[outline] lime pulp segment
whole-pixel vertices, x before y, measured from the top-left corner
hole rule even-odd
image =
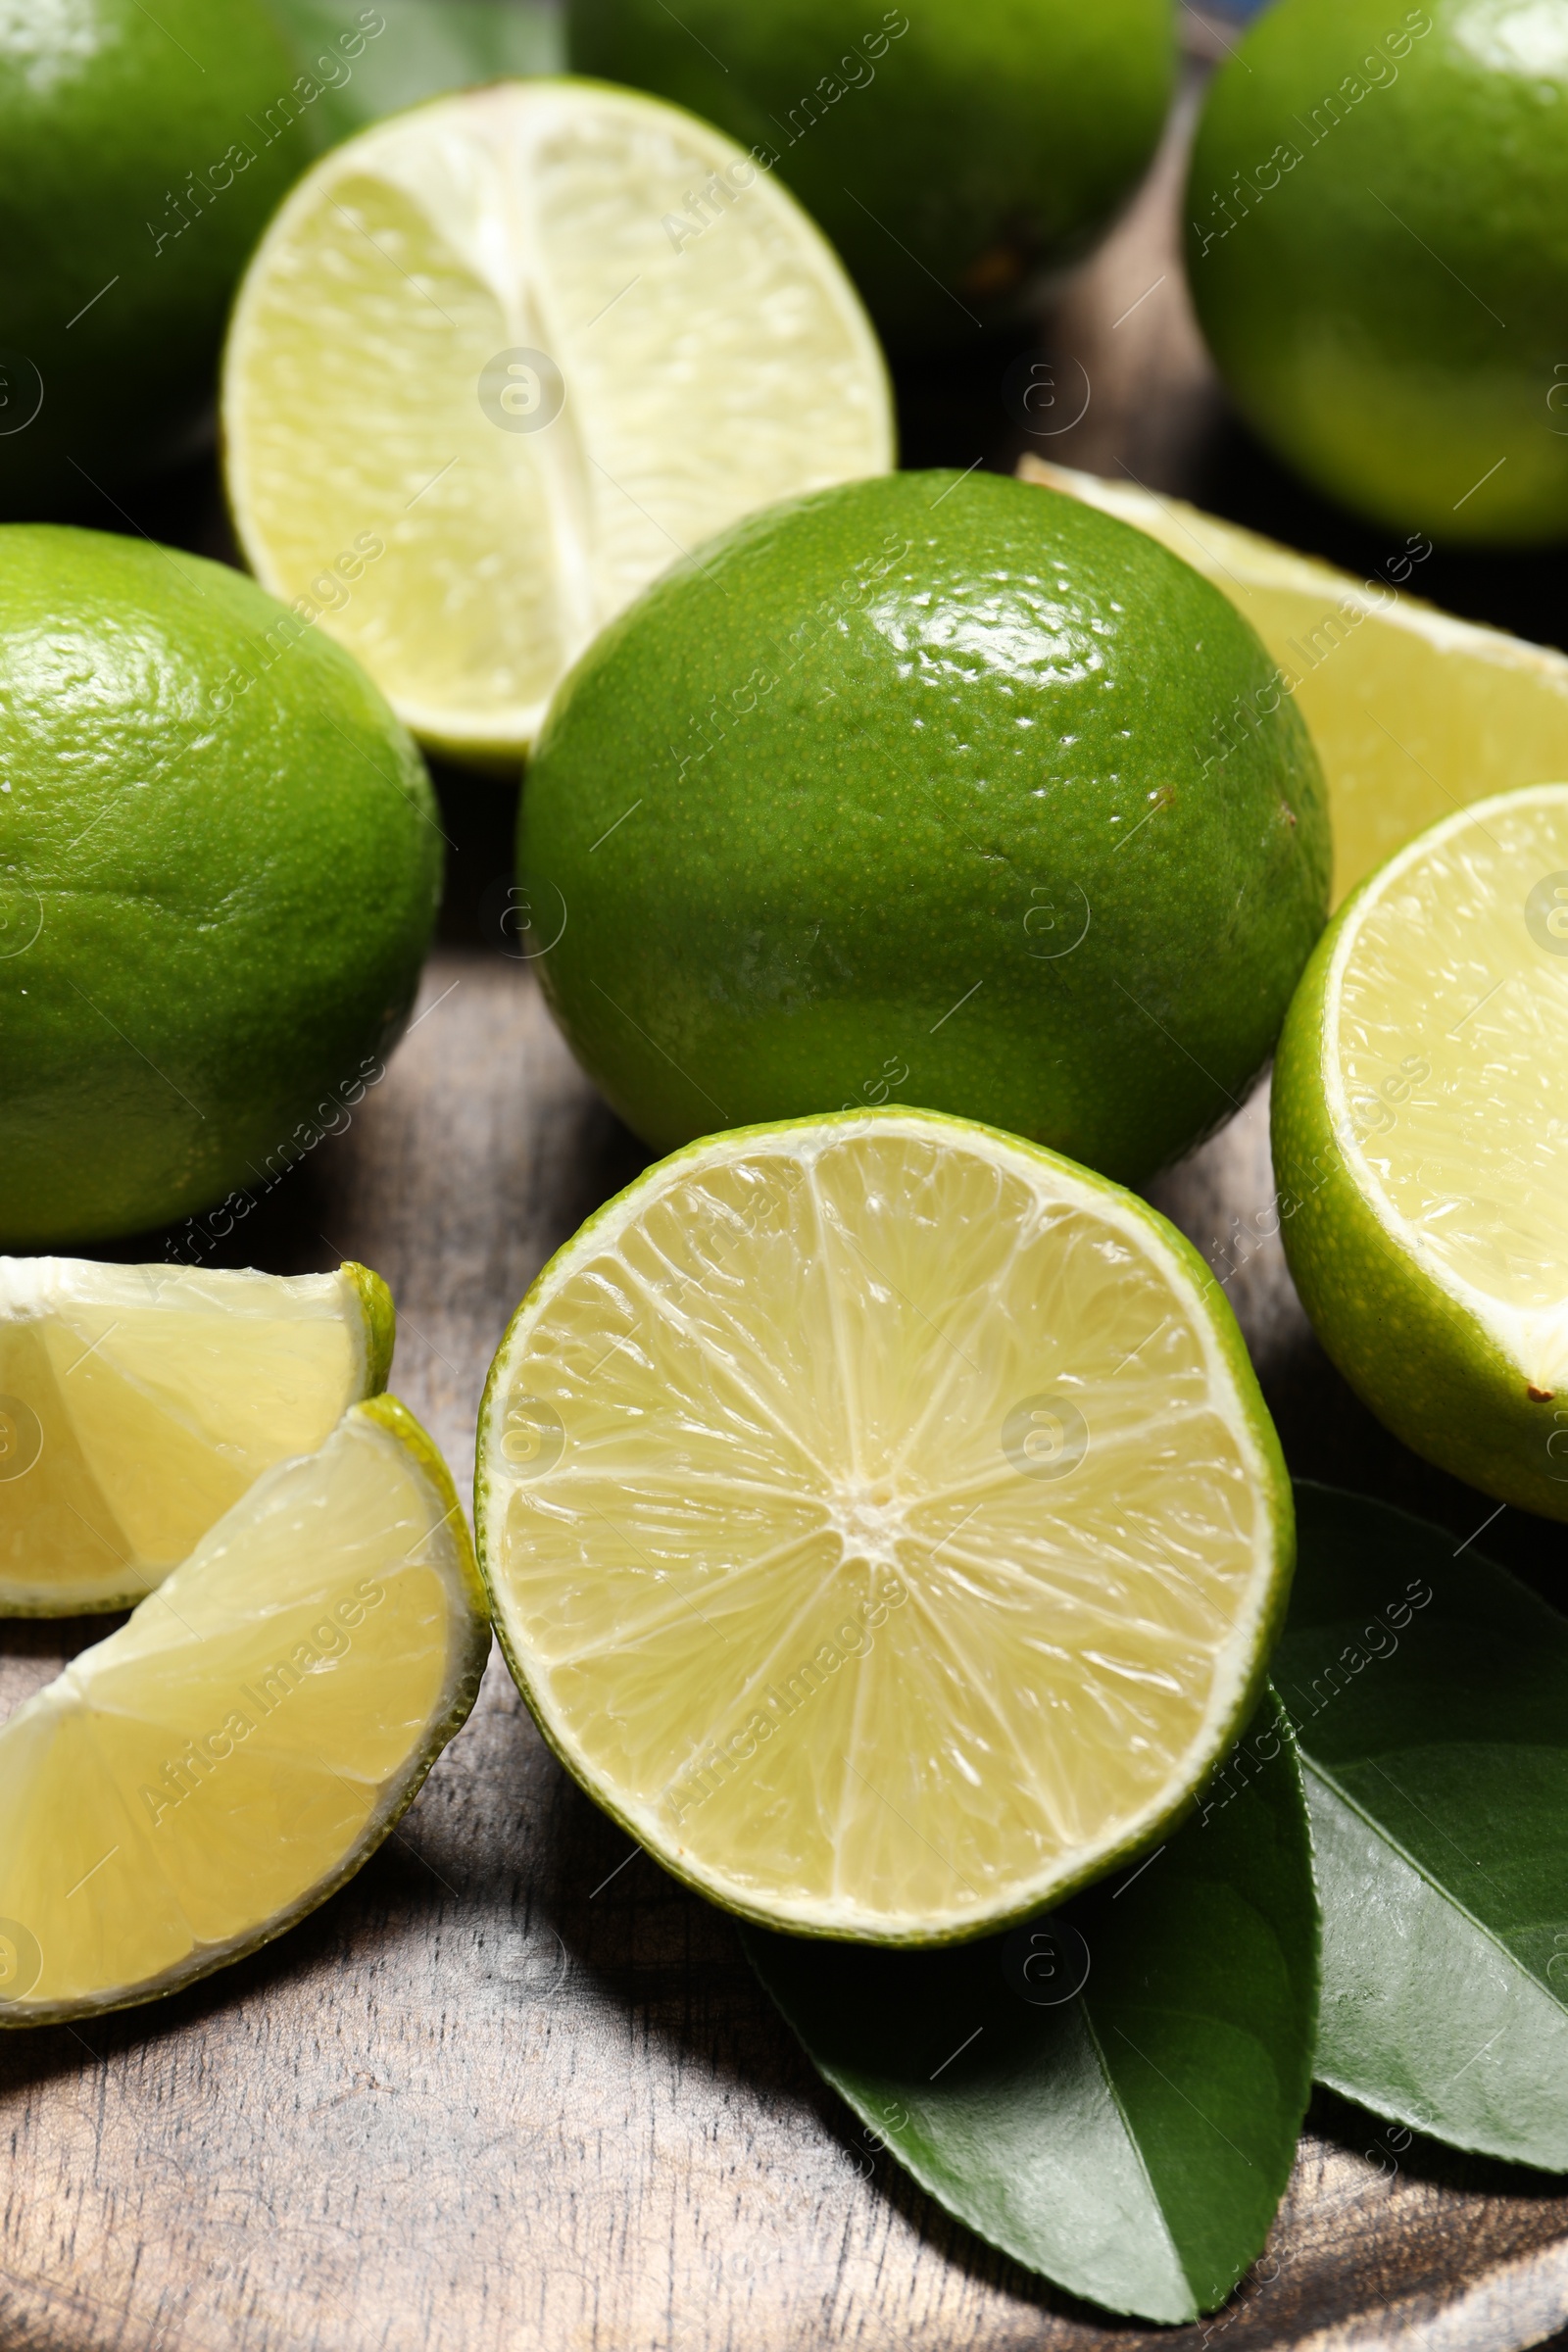
[[[318,1447],[350,1404],[384,1386],[391,1354],[393,1312],[386,1286],[366,1269],[347,1263],[335,1273],[293,1277],[151,1264],[122,1266],[67,1258],[0,1257],[0,1613],[67,1614],[129,1604],[169,1573],[270,1463]]]
[[[118,1632],[88,1650],[0,1726],[0,2024],[28,2024],[109,2008],[172,1989],[279,1933],[350,1876],[393,1824],[473,1699],[489,1640],[461,1508],[427,1440],[392,1398],[352,1408],[317,1454],[275,1465]]]

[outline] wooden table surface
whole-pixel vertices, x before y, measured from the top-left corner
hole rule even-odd
[[[1417,2142],[1392,2150],[1374,2118],[1321,2098],[1267,2254],[1228,2308],[1201,2328],[1149,2331],[1073,2304],[954,2224],[864,2138],[815,2076],[753,1979],[728,1921],[671,1882],[562,1774],[494,1657],[477,1708],[397,1833],[354,1883],[283,1942],[179,1997],[105,2021],[0,2039],[0,2110],[7,2160],[0,2250],[0,2344],[9,2352],[1011,2352],[1140,2346],[1515,2352],[1568,2322],[1568,2188]],[[463,1486],[482,1377],[511,1312],[542,1260],[643,1158],[571,1063],[500,919],[510,875],[511,795],[453,775],[441,779],[452,851],[444,928],[409,1037],[344,1135],[318,1150],[254,1216],[226,1259],[294,1272],[356,1255],[387,1275],[401,1309],[394,1386],[439,1438]],[[1090,268],[1063,290],[1044,331],[1062,386],[1088,383],[1089,406],[1067,431],[1030,435],[1005,381],[1018,348],[978,347],[901,384],[910,462],[1010,464],[1021,449],[1179,489],[1337,557],[1363,553],[1355,527],[1287,484],[1230,421],[1190,324],[1171,239],[1180,123],[1143,200]],[[1383,1494],[1469,1535],[1494,1506],[1403,1454],[1351,1399],[1313,1343],[1272,1238],[1264,1102],[1152,1193],[1206,1252],[1246,1257],[1229,1286],[1296,1470]],[[1435,558],[1435,597],[1561,643],[1561,589],[1547,564]],[[104,1625],[12,1627],[0,1637],[0,1707],[15,1703]],[[140,505],[148,528],[213,548],[218,527],[209,475]],[[1508,1511],[1487,1545],[1553,1592],[1560,1535]],[[163,1254],[160,1237],[115,1254]]]

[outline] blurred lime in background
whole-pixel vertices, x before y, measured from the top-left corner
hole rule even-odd
[[[1188,270],[1200,320],[1238,407],[1272,448],[1318,488],[1371,518],[1450,540],[1528,544],[1568,530],[1568,0],[1431,0],[1423,7],[1375,9],[1360,0],[1284,0],[1259,20],[1213,80],[1197,137],[1186,197]]]
[[[329,144],[379,119],[440,93],[506,77],[562,73],[565,64],[564,27],[554,0],[379,0],[362,15],[360,0],[265,0],[296,53],[299,66],[324,85],[312,111],[320,144]],[[366,47],[355,52],[351,74],[320,66],[358,30],[366,35]]]
[[[923,0],[922,6],[847,10],[836,0],[768,0],[768,5],[738,9],[727,0],[687,0],[673,13],[657,0],[570,0],[566,32],[574,69],[652,89],[710,119],[777,169],[840,250],[885,338],[898,344],[962,337],[1038,273],[1082,252],[1144,172],[1159,137],[1174,82],[1174,37],[1169,0],[1099,0],[1092,9],[1053,0]]]
[[[73,0],[0,12],[0,514],[49,515],[81,507],[99,483],[110,487],[142,475],[196,446],[203,429],[229,295],[261,225],[316,148],[309,88],[320,89],[326,75],[302,75],[298,59],[258,0],[160,0],[152,12],[129,0]],[[343,38],[363,50],[368,34],[350,29]],[[354,61],[334,48],[345,74]]]

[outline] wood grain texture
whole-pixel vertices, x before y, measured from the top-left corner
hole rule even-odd
[[[1568,2321],[1568,2187],[1389,2137],[1373,2118],[1320,2099],[1268,2252],[1228,2308],[1199,2328],[1148,2331],[1072,2305],[955,2226],[879,2154],[817,2079],[752,1978],[727,1920],[672,1884],[564,1779],[494,1658],[477,1709],[396,1834],[353,1885],[281,1943],[172,2001],[88,2026],[0,2037],[5,2196],[0,2229],[0,2347],[16,2352],[1111,2352],[1222,2345],[1225,2352],[1517,2352]],[[495,949],[510,818],[504,795],[446,779],[451,944],[429,965],[415,1027],[347,1133],[317,1152],[211,1255],[290,1272],[357,1255],[386,1274],[401,1306],[394,1384],[468,1479],[477,1397],[494,1346],[537,1267],[642,1158],[566,1056],[525,964]],[[1405,1455],[1357,1406],[1315,1348],[1273,1236],[1265,1102],[1257,1096],[1216,1141],[1152,1191],[1225,1276],[1296,1467],[1399,1500],[1466,1535],[1492,1506]],[[1196,489],[1222,408],[1187,315],[1173,245],[1174,144],[1143,203],[1062,298],[1049,347],[1081,359],[1094,392],[1083,421],[1047,454]],[[103,1626],[0,1631],[0,1706],[14,1704]],[[1488,1545],[1550,1588],[1561,1536],[1509,1514]]]
[[[753,1980],[728,1921],[672,1884],[564,1778],[496,1659],[477,1709],[394,1838],[353,1885],[291,1936],[221,1977],[150,2010],[0,2040],[0,2097],[10,2172],[0,2245],[0,2342],[9,2347],[440,2352],[797,2352],[827,2344],[916,2352],[1144,2346],[1494,2348],[1536,2342],[1568,2316],[1568,2197],[1558,2185],[1386,2141],[1374,2121],[1333,2101],[1318,2110],[1269,2253],[1231,2308],[1203,2328],[1149,2333],[1074,2308],[967,2235],[901,2177],[823,2088]],[[534,1269],[639,1157],[565,1055],[526,968],[496,954],[446,950],[427,972],[416,1028],[347,1135],[305,1167],[268,1254],[290,1263],[358,1254],[384,1271],[404,1304],[394,1384],[466,1473],[477,1396],[492,1349]],[[1269,1193],[1262,1098],[1157,1194],[1202,1246]],[[1266,1363],[1312,1347],[1272,1243],[1261,1243],[1231,1288]],[[59,1664],[61,1627],[20,1626],[7,1637],[0,1700],[11,1704]]]

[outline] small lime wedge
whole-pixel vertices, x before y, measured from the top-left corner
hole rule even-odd
[[[488,1627],[462,1510],[435,1447],[397,1400],[384,1396],[352,1408],[317,1453],[271,1467],[121,1629],[78,1658],[0,1727],[0,2025],[43,2023],[119,2007],[175,1989],[280,1934],[351,1877],[392,1828],[471,1705],[488,1649]]]
[[[141,1598],[273,1462],[319,1446],[349,1405],[385,1388],[393,1349],[394,1310],[380,1277],[351,1262],[331,1274],[292,1277],[155,1264],[122,1266],[69,1258],[0,1257],[0,1614],[66,1615],[123,1607]]]

